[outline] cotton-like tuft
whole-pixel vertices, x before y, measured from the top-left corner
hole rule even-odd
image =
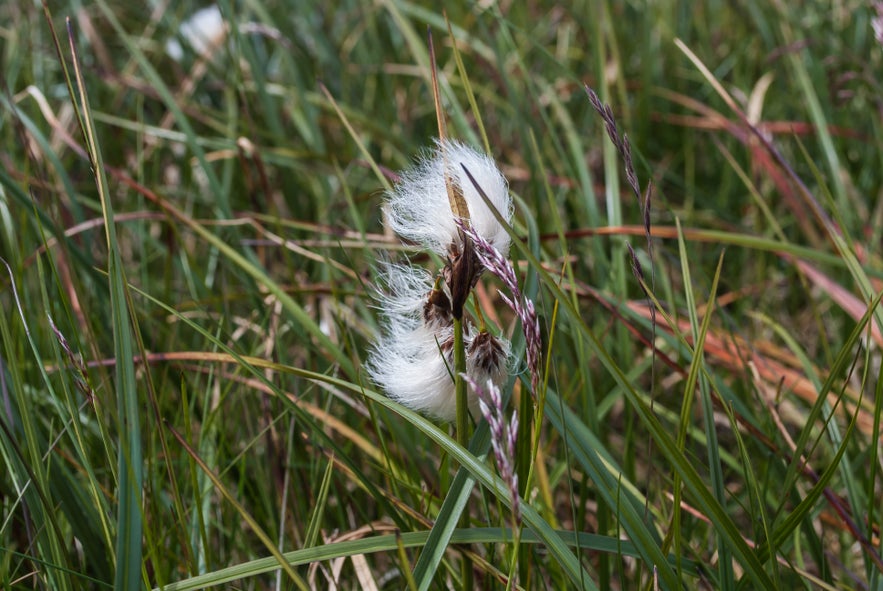
[[[413,326],[410,318],[389,318],[384,337],[374,346],[366,368],[372,381],[381,386],[392,399],[413,410],[444,421],[453,421],[456,416],[456,397],[453,373],[452,329],[432,330],[423,325]],[[467,356],[467,372],[476,382],[484,383],[490,380],[499,385],[505,378],[505,369],[508,363],[509,343],[504,338],[492,337],[495,346],[481,345],[482,349],[491,349],[495,358],[490,365],[480,357]],[[471,385],[468,389],[468,405],[473,417],[479,418],[478,398]],[[470,349],[474,340],[480,336],[466,338],[466,348]]]
[[[418,243],[441,256],[447,256],[452,243],[462,249],[462,242],[451,209],[445,179],[446,170],[453,184],[459,188],[468,207],[472,228],[506,256],[509,250],[510,238],[504,227],[498,222],[476,188],[477,184],[508,224],[511,220],[513,207],[506,180],[490,157],[461,143],[448,140],[437,140],[435,150],[423,157],[414,169],[402,173],[400,180],[386,197],[389,227],[402,237]],[[475,182],[470,179],[465,170],[469,171]]]
[[[386,288],[377,295],[379,306],[387,317],[394,316],[413,316],[416,327],[420,319],[420,315],[428,295],[433,285],[433,279],[428,271],[420,267],[388,263],[383,263],[380,268],[379,276]]]
[[[456,419],[456,398],[453,361],[454,318],[461,318],[466,355],[466,373],[474,383],[502,383],[507,374],[509,343],[484,331],[476,334],[468,318],[463,316],[463,306],[481,270],[478,260],[464,245],[465,235],[460,228],[460,223],[502,253],[508,252],[510,239],[505,227],[494,217],[494,208],[509,224],[513,208],[506,181],[492,160],[482,153],[457,142],[437,141],[434,150],[424,156],[413,170],[403,172],[394,189],[387,194],[387,225],[400,236],[436,253],[447,261],[444,271],[435,276],[423,269],[409,265],[384,264],[379,277],[384,288],[378,300],[384,316],[383,333],[373,347],[365,368],[370,378],[394,400],[413,410],[444,421]],[[460,199],[457,209],[463,215],[462,203],[468,208],[469,221],[455,217],[448,192],[448,181]],[[477,418],[479,414],[478,401],[474,388],[467,387],[469,411]]]
[[[186,40],[196,54],[205,57],[210,57],[224,41],[227,35],[227,27],[220,9],[215,3],[196,12],[180,25],[179,32],[180,38]],[[169,40],[166,45],[166,52],[174,60],[181,61],[184,55],[184,51],[179,40],[175,38]]]
[[[406,327],[391,325],[385,338],[375,346],[367,367],[371,379],[383,388],[392,399],[415,411],[446,421],[452,421],[456,413],[454,381],[448,368],[452,366],[452,351],[444,352],[438,338],[447,336],[437,334],[421,326],[409,331]]]
[[[382,266],[381,278],[388,291],[378,298],[385,320],[383,334],[373,347],[366,368],[371,380],[382,387],[392,399],[413,410],[444,421],[453,421],[456,415],[456,399],[453,373],[453,327],[427,323],[424,312],[426,298],[435,285],[432,276],[422,268],[391,264]],[[499,385],[505,378],[509,352],[509,342],[486,332],[469,332],[466,324],[465,346],[467,351],[467,373],[480,383],[485,383],[489,378]],[[478,402],[473,388],[468,389],[469,410],[474,416],[478,416]]]

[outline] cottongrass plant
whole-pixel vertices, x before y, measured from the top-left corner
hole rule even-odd
[[[507,223],[511,220],[513,207],[506,180],[490,157],[458,142],[438,139],[434,150],[423,158],[415,168],[402,173],[394,189],[388,193],[386,207],[387,225],[400,236],[444,258],[445,266],[436,277],[420,267],[387,264],[380,275],[388,290],[380,299],[385,321],[383,334],[372,350],[367,366],[370,377],[394,399],[409,408],[444,421],[456,419],[456,340],[461,337],[465,353],[465,372],[473,382],[501,384],[507,374],[509,342],[487,331],[482,322],[476,327],[464,312],[464,304],[484,269],[474,249],[472,236],[478,236],[498,252],[508,253],[510,236],[491,209],[495,209]],[[467,404],[473,416],[477,416],[478,404],[475,388],[468,388]]]

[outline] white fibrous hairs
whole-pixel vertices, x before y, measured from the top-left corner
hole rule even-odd
[[[387,214],[389,227],[401,237],[415,242],[441,256],[447,256],[452,244],[462,247],[460,234],[450,207],[445,177],[446,170],[451,182],[461,191],[469,210],[471,226],[505,256],[509,251],[510,238],[508,233],[495,217],[476,187],[480,187],[496,210],[509,224],[514,210],[506,180],[490,157],[458,142],[438,140],[432,153],[423,157],[415,168],[403,172],[393,191],[387,195]],[[473,176],[474,184],[465,171]]]
[[[385,265],[381,271],[387,291],[378,297],[385,321],[383,335],[374,345],[366,367],[371,380],[383,387],[389,396],[410,409],[444,421],[452,421],[456,414],[453,356],[453,326],[450,312],[433,304],[430,295],[436,290],[432,276],[423,268],[400,265]],[[464,322],[464,338],[467,355],[467,374],[482,385],[489,379],[500,385],[506,376],[510,342],[486,331],[478,332]],[[478,403],[474,390],[469,388],[469,408],[474,417],[478,417]]]
[[[439,140],[432,152],[424,156],[413,169],[402,173],[399,181],[386,196],[386,224],[401,237],[445,258],[446,267],[436,276],[422,268],[408,264],[383,264],[380,269],[381,293],[378,299],[384,318],[383,333],[373,347],[366,366],[369,376],[392,398],[410,409],[444,421],[453,421],[456,415],[455,385],[453,361],[453,317],[463,313],[463,303],[484,268],[472,252],[470,239],[460,229],[464,223],[501,253],[508,253],[510,236],[494,214],[491,207],[509,224],[514,209],[506,181],[490,157],[458,142]],[[506,339],[476,328],[467,317],[462,317],[467,373],[473,383],[486,384],[488,380],[500,386],[508,374],[509,343]],[[466,204],[468,218],[454,216],[448,185]],[[470,412],[477,418],[479,414],[475,389],[470,386],[468,390]]]

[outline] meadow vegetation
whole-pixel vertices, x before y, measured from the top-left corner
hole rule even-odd
[[[880,531],[883,497],[881,346],[883,342],[883,23],[883,10],[865,2],[451,2],[445,14],[434,3],[405,0],[223,0],[217,4],[228,29],[199,41],[184,23],[203,5],[193,2],[87,2],[7,2],[0,5],[0,583],[2,589],[326,589],[883,589]],[[383,226],[383,194],[438,136],[427,32],[432,34],[448,136],[493,155],[515,200],[509,255],[520,287],[539,315],[542,375],[533,398],[520,319],[503,303],[504,283],[485,272],[465,306],[511,342],[512,371],[502,390],[506,416],[520,414],[514,456],[518,495],[501,479],[486,420],[471,422],[466,433],[401,407],[371,381],[365,364],[383,328],[377,280],[386,261],[410,260],[436,272],[443,261],[400,240]]]

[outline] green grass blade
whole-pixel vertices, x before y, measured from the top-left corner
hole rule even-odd
[[[359,554],[390,552],[396,550],[399,543],[405,548],[418,548],[426,544],[429,533],[424,531],[402,533],[399,537],[394,534],[377,535],[353,541],[337,542],[313,548],[289,552],[283,555],[292,566],[303,565]],[[165,586],[155,591],[193,591],[248,578],[277,569],[278,565],[273,558],[264,558],[222,569],[212,573],[192,578]],[[566,545],[593,551],[609,553],[620,552],[627,556],[636,556],[637,552],[629,542],[595,534],[558,531],[559,536]],[[512,542],[511,530],[497,528],[471,528],[467,530],[455,530],[450,543],[471,545]],[[530,531],[522,533],[521,542],[527,544],[539,544],[540,540],[537,535]],[[693,575],[699,572],[699,564],[687,562],[686,567]]]
[[[96,184],[100,196],[105,225],[108,254],[108,274],[111,308],[111,324],[114,337],[114,352],[117,362],[117,402],[119,414],[118,433],[119,438],[117,474],[118,484],[118,497],[115,556],[116,560],[115,587],[120,590],[140,588],[141,584],[143,522],[141,513],[143,473],[140,421],[140,402],[134,366],[135,350],[127,282],[115,230],[114,217],[102,155],[90,109],[87,92],[73,35],[69,32],[79,102],[81,106],[82,124],[90,158],[93,162]]]

